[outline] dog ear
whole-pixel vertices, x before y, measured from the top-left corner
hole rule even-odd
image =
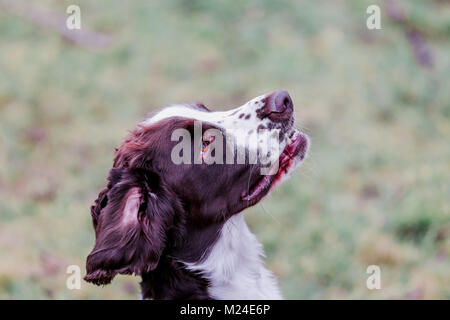
[[[167,230],[173,225],[175,212],[173,201],[157,175],[142,169],[112,168],[109,175],[107,187],[101,191],[91,210],[93,222],[96,233],[96,240],[94,248],[87,258],[86,266],[87,274],[83,279],[98,285],[109,284],[116,274],[139,274],[153,270],[157,265],[166,244]]]

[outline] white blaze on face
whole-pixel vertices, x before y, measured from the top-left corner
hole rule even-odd
[[[267,94],[256,97],[239,107],[226,111],[203,111],[187,105],[171,105],[163,109],[151,117],[143,121],[140,126],[148,126],[168,118],[174,117],[178,117],[195,120],[212,124],[217,128],[224,129],[226,137],[228,143],[234,143],[239,156],[241,151],[247,149],[251,155],[258,155],[258,148],[265,150],[266,152],[270,151],[270,159],[265,163],[273,163],[273,159],[278,159],[279,154],[286,144],[286,137],[280,142],[278,137],[279,129],[268,129],[269,125],[272,121],[268,118],[258,119],[256,111],[265,106],[263,101]]]
[[[250,131],[251,129],[255,130],[260,124],[266,124],[271,121],[269,119],[259,120],[256,115],[256,110],[263,106],[262,100],[266,97],[266,95],[262,95],[251,100],[245,104],[237,108],[226,111],[214,111],[208,112],[193,108],[186,105],[171,105],[165,108],[150,118],[145,120],[140,124],[145,126],[150,125],[167,118],[174,117],[179,117],[212,123],[218,127],[221,127],[227,130],[240,129],[244,127]]]

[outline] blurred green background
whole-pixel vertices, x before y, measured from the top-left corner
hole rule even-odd
[[[268,267],[278,276],[285,297],[291,299],[411,299],[450,299],[450,3],[446,1],[267,1],[211,1],[207,0],[181,1],[0,1],[0,299],[138,298],[138,278],[119,276],[110,287],[102,288],[82,282],[82,290],[67,290],[66,285],[66,266],[74,264],[80,265],[84,274],[84,262],[94,243],[89,207],[103,186],[115,149],[127,134],[149,111],[171,103],[200,101],[214,109],[233,108],[258,95],[278,89],[288,89],[294,101],[299,126],[311,136],[312,145],[309,157],[299,172],[261,203],[246,212],[247,222],[265,246]],[[56,25],[47,25],[54,17],[67,18],[66,9],[69,4],[80,5],[83,36],[90,37],[89,30],[104,34],[106,38],[104,45],[76,43],[63,35]],[[366,7],[376,3],[381,7],[382,30],[366,29]],[[368,290],[366,268],[373,263],[381,267],[381,290]]]

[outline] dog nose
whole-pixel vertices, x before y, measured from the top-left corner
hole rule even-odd
[[[265,105],[259,110],[257,112],[261,119],[268,117],[272,120],[276,122],[282,121],[288,118],[290,118],[293,112],[293,104],[291,98],[286,90],[279,90],[269,94],[266,98]]]
[[[284,112],[287,109],[293,109],[293,106],[291,98],[286,90],[279,90],[271,94],[272,96],[270,107],[271,112],[280,113]]]

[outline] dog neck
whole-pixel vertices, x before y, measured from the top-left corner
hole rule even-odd
[[[254,235],[249,229],[241,213],[232,217],[223,225],[215,242],[202,258],[197,262],[186,262],[176,258],[167,256],[161,259],[157,268],[152,272],[142,274],[141,290],[143,299],[236,299],[240,300],[249,299],[283,299],[275,278],[271,272],[265,268],[263,260],[264,255],[262,246]]]
[[[276,279],[270,271],[265,268],[263,260],[264,254],[262,246],[254,235],[249,229],[241,213],[232,217],[224,224],[220,233],[219,237],[206,256],[199,263],[185,263],[187,269],[195,272],[201,275],[209,281],[208,294],[214,299],[282,299],[281,293],[278,287]]]

